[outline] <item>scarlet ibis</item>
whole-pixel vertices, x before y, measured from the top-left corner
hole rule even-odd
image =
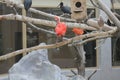
[[[32,4],[32,0],[24,0],[24,7],[26,11],[27,15],[28,13],[28,11]],[[30,15],[31,17],[31,12]]]
[[[76,35],[81,35],[85,32],[81,29],[79,28],[73,28],[72,32],[73,31]]]
[[[63,2],[62,1],[59,5],[62,12],[64,13],[71,14],[71,10],[70,7],[66,6],[65,7]]]
[[[56,42],[58,42],[58,39],[61,38],[62,39],[65,34],[67,30],[67,27],[65,23],[64,22],[60,22],[60,17],[56,16],[55,17],[56,22],[57,20],[57,24],[55,28],[55,32],[57,36],[57,38]]]

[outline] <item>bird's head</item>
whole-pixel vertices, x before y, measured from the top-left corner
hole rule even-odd
[[[63,2],[59,2],[61,3],[56,7],[62,7],[63,6]]]
[[[60,22],[60,17],[56,16],[53,18],[58,22]]]
[[[63,2],[62,2],[58,5],[63,6]]]

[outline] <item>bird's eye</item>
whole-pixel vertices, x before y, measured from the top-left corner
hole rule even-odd
[[[75,6],[78,8],[81,7],[81,2],[76,2]]]

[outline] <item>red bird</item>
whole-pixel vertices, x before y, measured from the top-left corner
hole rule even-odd
[[[81,29],[79,28],[73,28],[72,32],[73,31],[76,35],[81,35],[85,32]]]
[[[58,39],[61,38],[62,39],[65,34],[67,30],[67,27],[65,23],[64,22],[60,22],[60,17],[56,16],[55,17],[56,22],[57,20],[57,24],[55,28],[55,32],[57,36],[57,41],[55,42],[58,42]]]

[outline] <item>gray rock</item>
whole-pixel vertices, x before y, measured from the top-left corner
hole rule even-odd
[[[69,80],[87,80],[85,78],[79,75],[76,75],[74,76]]]
[[[14,64],[10,70],[9,71],[9,80],[68,80],[66,76],[65,78],[65,76],[61,74],[61,70],[58,66],[51,63],[48,59],[48,50],[46,49],[41,49],[39,50],[33,51],[31,52],[27,55],[22,58],[18,63]],[[42,45],[46,45],[45,43],[41,43],[40,46]]]
[[[71,77],[67,78],[69,77],[67,77],[61,73],[61,69],[58,66],[51,63],[48,58],[48,50],[46,49],[42,49],[34,51],[33,51],[29,53],[29,54],[25,56],[17,63],[12,66],[9,71],[9,77],[8,75],[9,79],[7,80],[85,80],[82,76],[78,75]],[[46,45],[45,43],[41,43],[40,46]]]

